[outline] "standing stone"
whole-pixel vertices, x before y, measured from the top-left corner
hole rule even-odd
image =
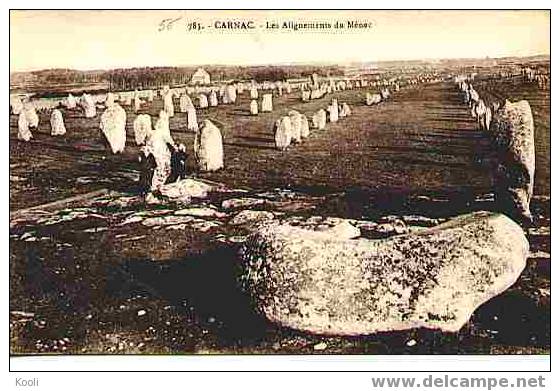
[[[146,114],[139,114],[134,121],[133,126],[135,141],[137,145],[141,145],[145,143],[147,138],[149,137],[152,131],[152,123],[150,115]]]
[[[154,96],[154,91],[150,89],[146,91],[146,97],[148,102],[153,102]]]
[[[77,105],[76,99],[72,94],[68,94],[68,96],[66,99],[65,104],[67,109],[72,109],[76,108],[76,103]]]
[[[479,129],[484,129],[485,118],[486,110],[486,106],[483,100],[481,98],[474,107],[475,115],[478,125]]]
[[[130,106],[132,103],[132,97],[130,93],[128,92],[124,92],[123,95],[123,105],[128,106]]]
[[[113,153],[123,152],[125,147],[126,139],[126,132],[125,128],[126,124],[126,112],[119,104],[115,103],[108,107],[101,116],[100,127],[110,146]]]
[[[346,102],[345,102],[340,105],[340,117],[346,117],[351,115],[351,110],[349,106]]]
[[[51,135],[55,136],[59,135],[63,135],[67,132],[66,131],[63,119],[62,113],[59,109],[54,109],[51,114],[50,120],[51,128]]]
[[[324,109],[320,109],[313,115],[312,120],[312,127],[315,129],[321,130],[325,130],[326,126],[326,121],[327,115],[325,110]]]
[[[87,94],[84,93],[82,97],[82,101],[81,103],[84,110],[84,114],[86,118],[94,118],[96,115],[96,106],[91,95]]]
[[[108,91],[105,101],[105,106],[108,107],[115,103],[115,97],[113,93],[109,92]]]
[[[469,319],[474,311],[482,304],[505,290],[515,282],[525,267],[530,247],[521,227],[504,215],[487,212],[479,212],[458,217],[443,224],[418,233],[399,235],[377,240],[359,238],[350,239],[330,230],[319,232],[277,223],[262,226],[247,239],[240,253],[241,268],[240,285],[251,297],[257,311],[273,323],[305,332],[330,335],[365,335],[378,332],[403,330],[422,327],[456,333]]]
[[[311,76],[311,80],[313,85],[316,86],[319,84],[319,79],[317,74],[315,73],[314,72]]]
[[[258,104],[256,100],[252,100],[250,104],[250,114],[253,115],[257,115],[258,113]]]
[[[296,143],[300,143],[302,140],[302,121],[301,114],[294,110],[287,112],[291,122],[291,136],[292,140]]]
[[[463,102],[467,104],[471,103],[470,102],[470,89],[465,89],[467,90],[463,91]]]
[[[308,119],[307,118],[304,114],[301,114],[300,118],[301,132],[301,136],[302,138],[306,138],[309,137],[310,132]]]
[[[491,110],[490,106],[486,106],[484,116],[484,128],[486,131],[490,130],[490,127],[492,119],[492,108]]]
[[[332,103],[331,104],[328,108],[327,110],[329,113],[329,121],[334,123],[338,121],[339,117],[338,104],[336,99],[332,99]]]
[[[250,97],[253,101],[254,100],[258,99],[258,92],[257,88],[253,87],[250,90]]]
[[[39,118],[34,107],[29,103],[28,103],[24,105],[24,107],[23,112],[25,116],[27,123],[30,128],[38,128],[39,120]]]
[[[18,121],[18,133],[17,137],[19,140],[28,141],[34,137],[29,129],[29,124],[28,122],[24,111],[19,112]]]
[[[141,110],[142,101],[140,97],[139,96],[135,96],[134,101],[134,112],[137,113]]]
[[[179,100],[180,112],[182,113],[186,113],[188,108],[191,107],[193,107],[193,105],[192,101],[188,95],[184,94],[180,96]]]
[[[166,112],[162,109],[159,114],[159,118],[156,122],[154,129],[149,136],[148,139],[151,137],[156,137],[160,138],[165,141],[165,143],[170,145],[175,146],[175,143],[171,135],[169,123],[169,119]]]
[[[174,144],[172,140],[173,140],[170,132],[169,118],[165,110],[160,110],[159,116],[157,120],[154,128],[154,132],[160,135],[171,144]]]
[[[223,149],[222,136],[220,130],[209,120],[204,120],[202,129],[196,134],[194,146],[195,158],[200,171],[214,171],[224,167],[223,158]]]
[[[163,100],[164,106],[164,110],[169,118],[173,117],[174,115],[173,95],[171,91],[170,91],[164,95]]]
[[[221,94],[222,104],[227,104],[232,103],[229,100],[229,99],[228,95],[224,92],[224,93],[222,96]]]
[[[309,99],[317,99],[321,98],[324,94],[323,90],[319,89],[313,89],[310,93]]]
[[[11,113],[15,115],[19,115],[23,110],[23,104],[21,99],[19,96],[15,96],[10,98],[10,101]]]
[[[477,92],[474,88],[471,87],[469,93],[470,98],[469,103],[471,107],[474,107],[478,102],[480,98],[479,94]]]
[[[290,145],[292,137],[292,124],[291,120],[289,116],[285,116],[275,122],[275,143],[277,148],[281,150],[286,150],[289,145]]]
[[[496,200],[500,208],[513,217],[528,221],[532,220],[530,208],[530,203],[533,193],[535,165],[534,129],[532,112],[529,103],[525,100],[513,103],[506,100],[504,106],[497,111],[492,122],[492,132],[495,137],[498,153],[498,166],[495,178]]]
[[[204,94],[200,94],[199,97],[199,107],[202,108],[206,108],[209,106],[207,96]]]
[[[388,100],[390,96],[390,93],[388,89],[387,88],[383,88],[381,91],[381,96],[383,100]]]
[[[272,94],[263,94],[261,106],[261,112],[272,112],[273,108],[272,107]]]
[[[199,129],[197,119],[197,115],[196,110],[194,106],[190,106],[188,107],[187,108],[187,129],[195,132]]]
[[[231,85],[229,85],[226,87],[224,103],[229,103],[227,104],[235,103],[236,101],[237,95],[235,86]]]
[[[366,105],[371,106],[371,105],[380,103],[382,100],[382,98],[380,94],[376,94],[366,93]]]
[[[213,90],[210,92],[209,99],[209,106],[214,107],[218,106],[218,100],[217,95],[215,90]]]

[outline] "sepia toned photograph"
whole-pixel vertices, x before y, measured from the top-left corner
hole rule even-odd
[[[55,355],[549,355],[551,343],[551,254],[550,10],[406,10],[362,11],[276,10],[11,10],[9,14],[9,344],[11,357]]]

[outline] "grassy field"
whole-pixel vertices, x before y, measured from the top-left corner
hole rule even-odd
[[[296,93],[275,99],[274,112],[249,117],[248,93],[242,94],[236,104],[199,110],[199,120],[209,118],[221,128],[224,137],[225,169],[199,177],[223,183],[240,193],[217,193],[201,203],[227,215],[208,231],[188,224],[181,229],[155,228],[141,224],[124,224],[125,219],[145,209],[143,203],[121,203],[101,198],[85,204],[84,216],[46,224],[37,217],[11,223],[10,252],[10,304],[11,314],[11,352],[16,353],[213,353],[468,354],[549,353],[550,346],[550,235],[549,94],[526,85],[511,85],[507,82],[491,84],[492,93],[505,93],[529,99],[534,111],[537,149],[537,182],[532,206],[537,224],[527,230],[532,253],[525,271],[514,287],[480,307],[459,333],[443,333],[426,329],[377,334],[359,338],[328,338],[275,327],[253,314],[234,282],[237,244],[218,240],[248,233],[226,222],[235,213],[222,207],[222,200],[238,195],[263,199],[262,208],[283,214],[284,218],[305,218],[318,215],[377,221],[414,215],[443,220],[467,211],[497,208],[491,201],[491,172],[496,160],[489,135],[477,130],[453,83],[441,83],[402,90],[389,101],[374,107],[364,106],[365,90],[342,91],[317,101],[302,103]],[[98,128],[100,111],[95,119],[85,119],[77,112],[63,111],[68,135],[52,139],[47,114],[40,114],[40,127],[31,143],[16,141],[17,118],[10,117],[10,206],[13,211],[104,188],[121,192],[131,191],[137,176],[137,147],[133,146],[132,123],[134,116],[127,107],[128,145],[124,155],[109,156]],[[353,115],[312,134],[304,143],[282,152],[274,149],[273,122],[292,108],[308,114],[326,106],[334,96],[351,106]],[[194,135],[186,130],[186,115],[179,113],[170,120],[173,137],[192,151]],[[148,206],[150,216],[173,214],[179,205]],[[155,116],[163,105],[158,99],[145,111]],[[313,348],[318,342],[327,342],[327,349],[317,352]],[[406,345],[412,338],[417,342],[414,346]],[[195,167],[191,155],[188,166]]]

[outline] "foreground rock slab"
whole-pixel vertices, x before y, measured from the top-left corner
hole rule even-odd
[[[363,239],[349,239],[330,230],[324,232],[307,230],[276,222],[262,227],[248,238],[240,252],[242,269],[240,280],[242,288],[251,295],[256,310],[274,323],[299,330],[325,335],[361,335],[379,332],[423,327],[453,332],[457,331],[466,323],[478,306],[505,290],[515,282],[524,268],[529,251],[529,245],[520,226],[504,215],[487,212],[479,212],[455,218],[441,225],[416,233],[375,240]]]
[[[212,186],[200,181],[188,178],[176,182],[164,185],[161,190],[161,193],[171,199],[179,200],[189,202],[191,198],[205,198],[212,189]]]

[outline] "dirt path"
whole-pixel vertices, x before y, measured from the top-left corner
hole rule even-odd
[[[362,95],[351,91],[339,93],[339,101],[349,102],[353,111],[352,116],[327,126],[327,130],[314,132],[302,145],[292,147],[286,152],[275,151],[273,145],[272,122],[279,114],[266,121],[241,121],[232,128],[226,129],[226,170],[212,175],[214,179],[254,188],[275,186],[281,187],[337,189],[364,188],[380,190],[399,190],[407,192],[431,192],[443,190],[457,190],[463,188],[486,189],[490,185],[487,171],[476,162],[479,155],[491,155],[487,136],[473,129],[473,123],[448,85],[431,85],[424,88],[402,91],[394,99],[375,107],[363,106]],[[293,106],[309,115],[318,107],[326,107],[329,98],[309,105],[299,104]]]

